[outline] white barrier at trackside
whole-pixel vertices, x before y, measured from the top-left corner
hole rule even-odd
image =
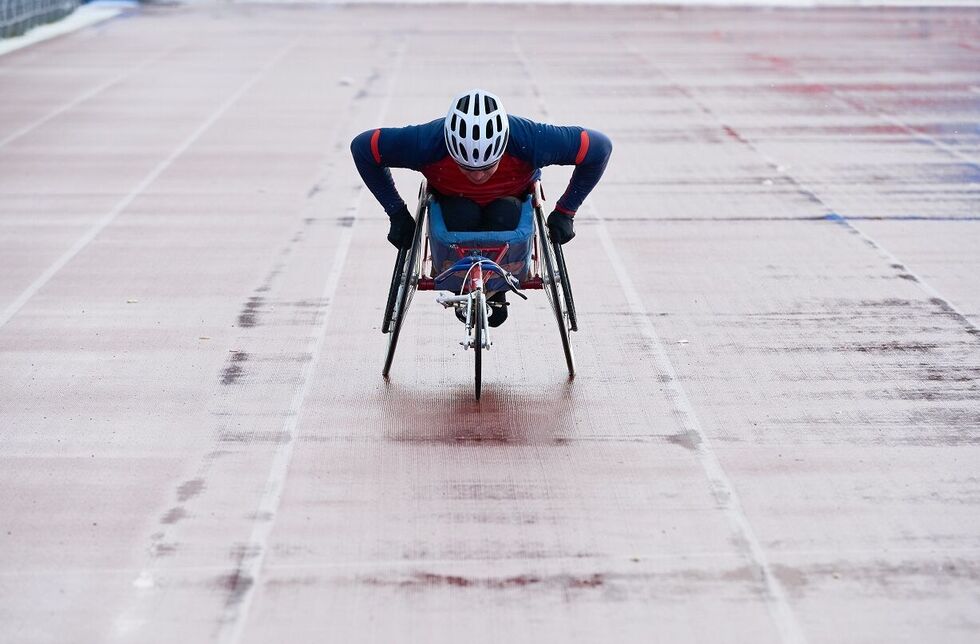
[[[17,37],[0,39],[0,56],[42,41],[50,39],[114,17],[118,15],[128,8],[137,6],[138,2],[128,1],[105,1],[102,0],[83,5],[66,17],[58,21],[36,27]]]

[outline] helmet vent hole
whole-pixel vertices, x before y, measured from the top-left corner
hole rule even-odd
[[[475,93],[474,98],[474,116],[480,116],[480,95]]]
[[[468,95],[463,97],[458,101],[457,105],[457,109],[465,113],[468,111],[470,98]]]
[[[480,138],[480,129],[478,125],[474,124],[472,127],[472,139],[477,142]]]
[[[458,124],[458,129],[459,137],[465,139],[466,134],[465,131],[465,124],[464,122],[461,118]]]
[[[488,160],[492,151],[492,148],[488,147],[484,153],[483,158],[484,162]]]
[[[455,130],[457,125],[457,115],[453,114],[450,128],[451,130]]]
[[[496,117],[497,127],[498,131],[502,131],[503,129],[502,119],[499,113]]]
[[[460,146],[459,150],[464,161],[469,161],[469,157],[464,146]]]
[[[484,101],[485,105],[486,113],[489,114],[497,109],[496,101],[488,96],[484,96]]]
[[[493,137],[494,131],[493,120],[487,122],[486,127],[486,138],[489,139]]]

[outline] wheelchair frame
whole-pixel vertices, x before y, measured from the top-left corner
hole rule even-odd
[[[534,181],[533,188],[534,229],[531,254],[531,269],[527,278],[521,282],[498,265],[508,249],[508,245],[469,247],[455,246],[460,261],[446,272],[467,269],[460,294],[440,296],[437,301],[445,307],[464,310],[465,336],[460,343],[465,349],[474,349],[475,398],[480,400],[482,385],[482,351],[491,349],[492,344],[489,332],[485,274],[494,273],[502,277],[516,294],[527,300],[521,290],[544,290],[549,300],[559,331],[569,377],[575,376],[575,363],[569,333],[579,330],[570,280],[561,246],[549,239],[543,208],[544,195],[539,181]],[[388,378],[402,327],[416,290],[434,291],[437,277],[434,273],[426,219],[433,196],[424,180],[420,187],[415,219],[416,225],[412,246],[408,249],[400,249],[395,262],[382,324],[382,332],[388,334],[388,345],[382,375]]]

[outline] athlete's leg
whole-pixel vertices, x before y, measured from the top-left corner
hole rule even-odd
[[[492,202],[483,209],[483,215],[481,229],[493,231],[511,231],[516,229],[520,221],[522,206],[522,201],[514,197],[503,197]]]
[[[471,231],[480,229],[481,209],[479,205],[473,201],[462,197],[450,196],[442,196],[438,199],[442,209],[443,218],[448,231]]]

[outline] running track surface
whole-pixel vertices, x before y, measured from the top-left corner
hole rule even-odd
[[[980,13],[975,10],[693,10],[569,7],[254,7],[152,7],[0,58],[0,640],[8,642],[975,642],[980,628],[980,336]],[[472,85],[497,91],[513,114],[603,129],[617,146],[606,177],[577,217],[578,236],[567,248],[579,306],[578,378],[567,380],[555,326],[541,292],[514,306],[485,361],[483,401],[472,401],[472,356],[459,348],[460,324],[426,293],[416,295],[389,383],[379,377],[386,338],[378,331],[394,253],[385,241],[386,219],[353,171],[347,142],[367,127],[424,121],[442,114],[451,95]],[[557,197],[569,173],[546,170],[545,191]],[[407,172],[395,178],[410,202],[419,178]]]

